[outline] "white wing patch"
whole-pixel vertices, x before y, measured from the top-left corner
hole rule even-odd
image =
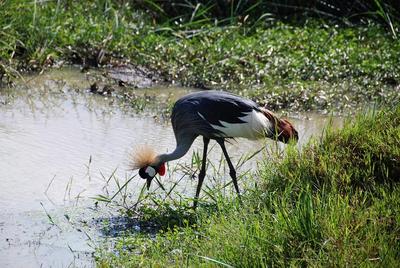
[[[255,110],[251,110],[253,111],[246,114],[246,115],[239,118],[245,123],[230,123],[223,121],[219,121],[223,127],[210,124],[213,128],[222,132],[222,137],[241,137],[254,140],[262,138],[266,136],[270,132],[272,128],[272,124],[264,114]],[[200,113],[199,115],[204,118]]]

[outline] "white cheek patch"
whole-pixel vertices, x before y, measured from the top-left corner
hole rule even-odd
[[[154,177],[156,175],[156,171],[153,167],[149,166],[148,166],[145,171],[145,173],[149,175],[150,177]]]

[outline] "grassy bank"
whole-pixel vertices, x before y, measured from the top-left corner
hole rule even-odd
[[[131,266],[223,266],[248,267],[283,266],[394,266],[400,262],[400,231],[400,143],[400,43],[398,39],[398,22],[385,1],[367,1],[379,9],[373,12],[379,19],[365,15],[365,21],[330,20],[313,15],[300,21],[282,18],[279,12],[275,14],[239,12],[239,8],[232,8],[229,16],[202,5],[195,5],[179,18],[169,18],[177,10],[169,10],[158,1],[119,1],[115,0],[67,1],[39,1],[7,0],[0,2],[0,80],[10,82],[23,71],[36,71],[64,64],[81,64],[83,69],[124,64],[144,67],[169,82],[202,88],[222,88],[250,97],[272,109],[353,111],[374,105],[384,111],[362,116],[339,132],[328,132],[322,140],[309,145],[299,151],[289,146],[286,157],[275,162],[264,162],[254,176],[257,185],[247,185],[242,205],[233,197],[209,188],[202,192],[208,197],[195,213],[187,207],[191,200],[178,199],[168,202],[153,197],[148,200],[151,205],[141,205],[135,211],[123,210],[130,218],[134,212],[141,224],[148,225],[153,233],[127,234],[119,239],[111,253],[104,248],[99,250],[97,262],[100,267]],[[117,185],[123,194],[123,201],[131,202],[127,188]],[[146,106],[131,97],[132,105]],[[110,201],[107,196],[98,201]],[[195,170],[188,168],[189,175]]]
[[[400,262],[400,189],[399,185],[400,171],[400,106],[395,109],[361,116],[353,123],[349,124],[339,131],[329,131],[321,141],[309,144],[300,152],[292,147],[285,158],[274,163],[266,162],[256,176],[257,186],[249,188],[240,206],[235,199],[227,202],[228,198],[209,200],[211,206],[202,205],[196,213],[182,212],[185,208],[163,204],[153,210],[145,209],[143,215],[147,222],[162,220],[162,229],[156,235],[143,233],[120,237],[114,253],[101,252],[98,262],[99,267],[166,267],[207,267],[211,266],[232,267],[311,266],[371,266],[394,267]]]
[[[39,70],[47,66],[58,65],[62,62],[91,66],[116,65],[127,62],[145,67],[160,74],[167,81],[203,88],[221,88],[239,92],[275,109],[310,110],[352,110],[366,103],[377,103],[392,104],[399,101],[400,45],[392,31],[378,21],[347,26],[342,23],[314,18],[297,23],[284,22],[276,16],[251,17],[244,22],[243,13],[236,13],[227,20],[220,21],[207,15],[202,6],[193,14],[174,20],[154,20],[154,10],[141,10],[136,2],[130,4],[125,2],[92,0],[84,3],[72,1],[51,1],[41,2],[15,1],[1,1],[0,6],[0,75],[3,81],[7,81],[19,71],[30,70]],[[397,32],[395,20],[391,27]]]

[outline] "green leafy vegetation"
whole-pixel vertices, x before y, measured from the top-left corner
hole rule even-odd
[[[400,244],[400,189],[399,185],[400,171],[400,106],[393,109],[360,116],[354,122],[350,122],[340,131],[329,130],[321,140],[312,142],[301,151],[291,146],[283,159],[264,163],[256,176],[257,187],[248,187],[241,204],[229,197],[219,198],[216,193],[195,212],[189,210],[181,203],[161,202],[152,209],[144,206],[143,215],[145,222],[162,222],[162,228],[156,235],[143,233],[126,235],[119,239],[113,252],[101,251],[97,261],[100,267],[133,266],[207,267],[212,266],[245,267],[296,266],[376,266],[394,267],[400,260],[399,248]]]
[[[66,62],[81,64],[87,67],[94,66],[116,65],[129,62],[134,65],[143,66],[159,74],[167,81],[200,88],[220,88],[238,92],[274,109],[352,111],[356,108],[362,108],[367,103],[395,104],[399,101],[400,46],[396,36],[398,30],[397,5],[384,1],[371,1],[347,14],[351,16],[360,11],[359,18],[350,24],[345,22],[350,19],[336,14],[334,19],[300,13],[301,8],[292,16],[285,15],[292,9],[290,1],[276,10],[266,1],[238,1],[235,6],[233,1],[220,1],[217,6],[205,3],[194,4],[189,1],[177,2],[173,6],[157,1],[136,1],[130,2],[95,0],[83,2],[75,1],[37,1],[9,0],[0,2],[0,76],[5,82],[22,70],[36,70]],[[324,10],[325,6],[319,9],[300,2],[295,5],[312,10]],[[379,18],[390,18],[391,27]],[[231,10],[226,15],[222,10]],[[269,9],[270,13],[261,12]]]

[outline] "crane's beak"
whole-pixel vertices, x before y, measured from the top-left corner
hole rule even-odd
[[[147,189],[148,190],[149,190],[151,185],[152,179],[153,178],[148,178],[146,183]]]
[[[147,190],[149,190],[151,185],[152,180],[155,179],[157,183],[160,187],[162,190],[166,191],[164,187],[161,183],[157,178],[158,177],[154,177],[152,178],[147,178],[146,181],[146,186]]]

